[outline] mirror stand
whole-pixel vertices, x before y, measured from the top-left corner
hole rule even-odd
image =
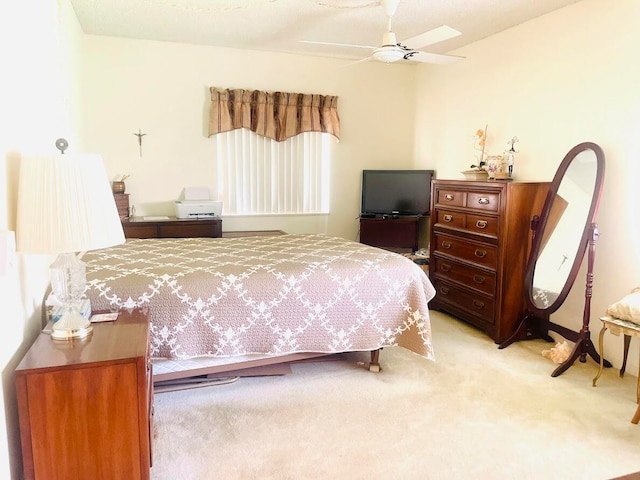
[[[585,301],[583,315],[582,328],[577,332],[563,326],[551,322],[549,314],[538,315],[528,312],[523,319],[514,333],[506,341],[499,345],[499,349],[505,348],[518,340],[527,339],[541,338],[549,342],[555,342],[548,332],[553,331],[559,334],[566,339],[575,343],[574,347],[569,357],[552,372],[551,377],[557,377],[569,368],[579,357],[580,363],[585,363],[587,355],[591,356],[596,363],[600,364],[600,357],[591,339],[591,335],[589,326],[593,279],[593,270],[595,255],[595,243],[599,235],[597,224],[592,222],[589,229],[588,252],[588,257],[585,292]],[[605,359],[603,363],[608,368],[613,365]]]

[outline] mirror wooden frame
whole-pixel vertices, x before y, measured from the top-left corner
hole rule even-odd
[[[517,341],[536,338],[542,338],[550,342],[555,341],[548,333],[552,330],[575,344],[570,356],[554,370],[551,376],[556,377],[568,369],[578,358],[584,363],[588,354],[599,364],[600,357],[590,337],[589,326],[593,279],[593,269],[595,254],[595,244],[600,232],[595,222],[597,214],[603,186],[605,163],[603,150],[596,143],[585,142],[575,146],[566,154],[555,175],[549,189],[540,215],[532,219],[533,241],[525,275],[526,312],[516,330],[506,341],[499,345],[500,350]],[[547,306],[542,308],[533,301],[533,280],[537,262],[546,238],[544,231],[549,222],[553,205],[564,177],[575,158],[581,153],[589,150],[593,151],[596,158],[596,174],[591,202],[577,251],[563,287],[557,297]],[[550,315],[559,309],[565,300],[577,278],[582,262],[588,250],[584,308],[581,330],[575,331],[550,321]],[[610,363],[605,360],[605,366],[610,367]]]

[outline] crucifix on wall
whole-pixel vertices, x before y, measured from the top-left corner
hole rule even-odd
[[[139,128],[138,133],[134,133],[134,135],[138,137],[139,150],[139,154],[141,158],[142,156],[142,137],[148,134],[144,133],[143,134]]]

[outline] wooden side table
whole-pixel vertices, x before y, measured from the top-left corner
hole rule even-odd
[[[610,329],[611,333],[618,336],[624,334],[624,343],[623,362],[620,371],[620,377],[623,377],[626,367],[628,353],[631,337],[640,337],[640,325],[635,323],[609,316],[604,316],[599,319],[604,323],[599,335],[600,366],[597,374],[593,380],[594,388],[598,379],[601,375],[604,367],[604,359],[603,342],[605,330]],[[630,423],[637,424],[640,420],[640,366],[639,368],[638,381],[636,394],[638,406]]]
[[[25,480],[51,480],[118,479],[145,480],[150,479],[153,401],[152,368],[150,357],[148,316],[146,310],[120,311],[117,321],[93,324],[93,331],[87,339],[68,341],[56,341],[43,331],[15,370],[15,377]]]

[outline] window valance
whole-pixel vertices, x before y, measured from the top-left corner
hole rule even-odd
[[[211,104],[209,122],[209,136],[245,127],[259,135],[279,141],[285,140],[304,132],[322,132],[329,133],[339,139],[340,125],[337,109],[338,96],[277,92],[269,92],[254,90],[232,89],[219,89],[211,87]]]

